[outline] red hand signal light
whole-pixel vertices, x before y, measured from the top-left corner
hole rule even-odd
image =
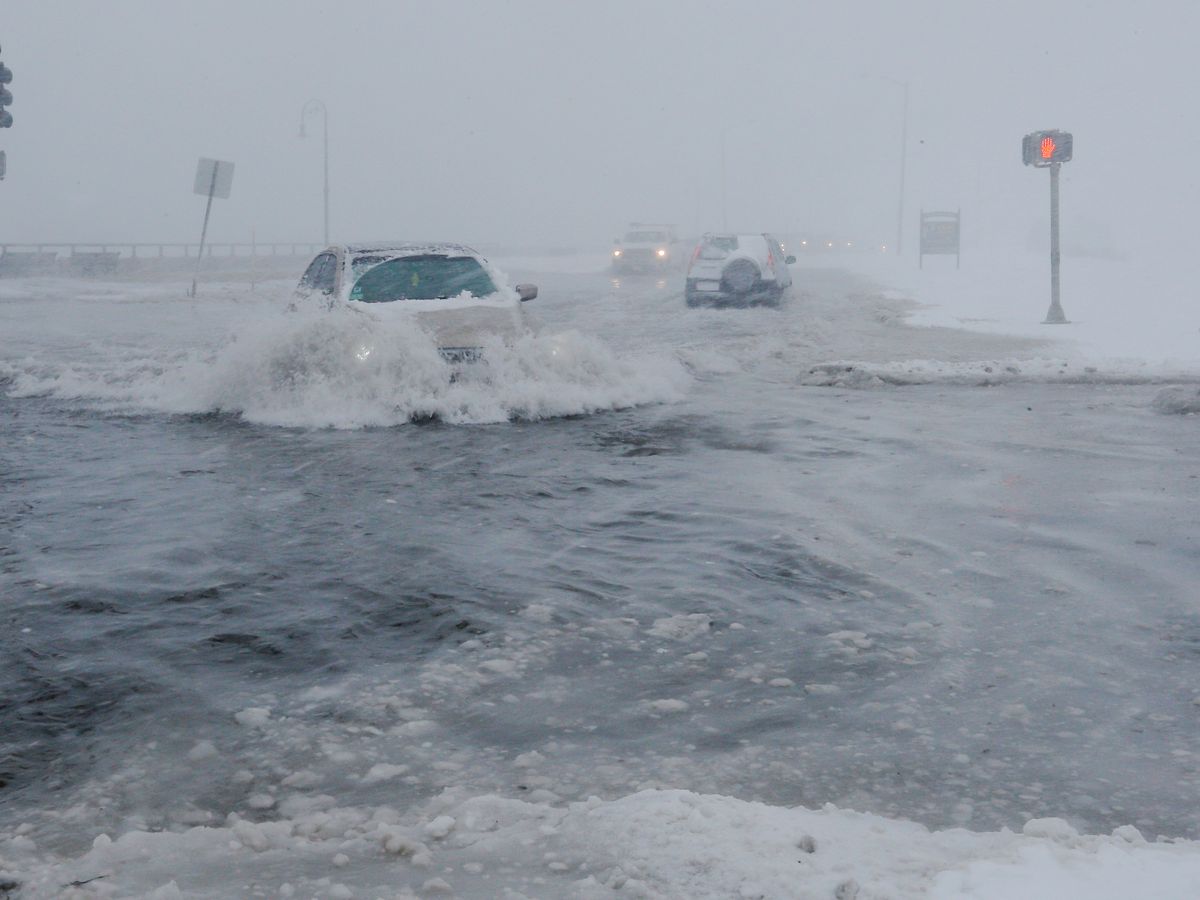
[[[1042,167],[1063,163],[1072,160],[1073,136],[1068,132],[1053,130],[1044,130],[1025,135],[1022,142],[1022,159],[1025,164]]]

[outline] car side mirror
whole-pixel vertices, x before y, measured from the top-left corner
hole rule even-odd
[[[785,259],[785,263],[789,265],[796,263],[797,259],[794,255],[788,255]]]
[[[537,285],[525,283],[516,285],[516,290],[521,302],[525,302],[535,299],[538,295],[538,289]]]

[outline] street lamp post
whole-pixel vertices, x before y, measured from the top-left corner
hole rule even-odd
[[[909,82],[898,82],[902,85],[904,94],[902,123],[900,165],[898,211],[896,248],[899,256],[902,251],[902,243],[904,216],[905,188],[906,164],[908,143],[907,138],[909,107]]]
[[[329,164],[328,141],[328,115],[326,106],[321,100],[311,99],[302,106],[300,120],[299,138],[307,137],[305,127],[305,116],[311,113],[320,112],[322,116],[323,132],[323,227],[324,244],[329,245]]]
[[[726,136],[727,128],[722,128],[720,135],[721,161],[721,202],[722,232],[728,232],[727,217],[727,183],[726,160]]]
[[[898,204],[897,218],[896,254],[901,255],[902,248],[904,216],[906,169],[908,141],[907,135],[909,112],[909,82],[883,75],[868,74],[859,77],[877,79],[886,81],[903,89],[903,107],[902,114]]]

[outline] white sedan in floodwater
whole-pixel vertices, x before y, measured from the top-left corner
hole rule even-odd
[[[452,361],[464,361],[476,358],[484,341],[491,335],[510,340],[528,331],[521,304],[537,297],[537,286],[525,283],[508,289],[500,273],[473,249],[454,243],[403,243],[395,244],[363,244],[331,246],[317,255],[306,269],[296,290],[299,297],[325,296],[330,306],[341,304],[364,310],[377,304],[397,304],[414,315],[420,325],[433,336],[442,355]]]

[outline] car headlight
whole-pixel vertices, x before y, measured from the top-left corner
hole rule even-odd
[[[656,252],[658,257],[662,258],[666,256],[667,250],[659,248]]]
[[[619,257],[622,255],[622,251],[619,249],[614,249],[613,252],[613,256],[615,257]]]

